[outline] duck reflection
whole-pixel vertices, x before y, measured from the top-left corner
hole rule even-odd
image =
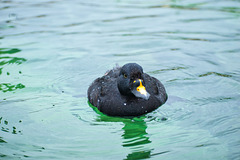
[[[123,138],[123,142],[122,146],[124,147],[128,147],[133,151],[126,156],[126,160],[137,159],[149,158],[151,154],[151,150],[146,148],[146,144],[152,143],[151,142],[149,139],[147,131],[146,133],[147,126],[145,120],[144,122],[144,118],[136,118],[138,119],[133,119],[129,121],[124,121],[123,123],[125,124],[123,128],[122,128],[124,132],[122,136]]]
[[[147,117],[141,116],[143,117],[134,117],[136,118],[130,117],[126,118],[116,117],[111,117],[106,115],[102,113],[95,107],[88,103],[90,107],[92,107],[94,111],[98,113],[99,114],[97,119],[95,120],[99,122],[101,121],[108,122],[122,122],[124,125],[122,129],[123,130],[122,139],[122,146],[125,148],[129,148],[130,152],[126,157],[125,160],[135,160],[149,158],[151,157],[151,151],[154,150],[149,148],[146,146],[152,142],[149,137],[147,131],[147,125],[145,121],[143,120]]]

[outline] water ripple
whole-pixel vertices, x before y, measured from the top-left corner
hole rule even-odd
[[[199,105],[200,106],[212,103],[217,103],[222,102],[220,103],[232,101],[237,99],[239,97],[230,97],[218,96],[216,97],[208,97],[197,99],[196,99],[192,102],[196,105]]]
[[[83,25],[90,23],[96,23],[101,22],[105,23],[118,21],[127,20],[135,19],[144,18],[144,19],[147,18],[152,18],[161,17],[164,15],[139,15],[135,16],[129,16],[117,18],[109,19],[96,20],[88,21],[83,22],[75,23],[64,25],[61,27],[72,27],[76,26]]]
[[[207,73],[199,75],[199,77],[203,77],[207,76],[214,75],[222,77],[232,77],[232,75],[219,73],[215,72],[207,72]]]
[[[234,135],[236,132],[236,134],[240,132],[240,127],[233,127],[231,126],[227,128],[223,131],[218,132],[216,135],[216,136],[221,137],[223,137],[230,134],[230,135]]]
[[[173,71],[178,70],[187,69],[190,67],[186,67],[178,66],[180,67],[175,67],[163,69],[152,71],[147,72],[147,73],[152,74],[159,74],[160,72]]]

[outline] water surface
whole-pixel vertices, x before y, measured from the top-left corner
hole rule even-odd
[[[108,0],[86,2],[77,0],[67,1],[46,0],[42,1],[12,0],[1,0],[0,7],[0,159],[130,159],[163,159],[167,160],[178,159],[217,159],[221,160],[230,159],[239,159],[240,137],[240,44],[240,0],[197,0],[193,1],[185,0],[152,0],[144,1]],[[133,118],[126,118],[110,117],[102,114],[88,104],[86,91],[88,87],[94,79],[102,75],[117,64],[122,65],[129,62],[135,62],[140,64],[146,73],[159,79],[165,86],[169,97],[168,102],[155,111],[144,116]]]

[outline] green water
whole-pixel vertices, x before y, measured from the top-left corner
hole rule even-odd
[[[199,159],[235,160],[240,159],[240,57],[240,0],[163,0],[133,1],[121,0],[83,1],[37,0],[33,1],[21,0],[0,0],[0,159],[89,159],[148,159],[165,160],[182,159],[186,160]],[[87,103],[87,90],[92,81],[114,67],[116,63],[122,65],[129,62],[135,62],[140,64],[146,73],[159,79],[165,86],[169,97],[168,102],[155,111],[144,116],[131,119],[105,116]]]

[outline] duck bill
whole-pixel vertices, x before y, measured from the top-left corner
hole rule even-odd
[[[139,85],[136,89],[132,90],[132,93],[137,97],[142,98],[146,100],[148,100],[150,96],[150,95],[146,90],[146,89],[142,84],[142,80],[140,79],[136,81],[139,81]]]

